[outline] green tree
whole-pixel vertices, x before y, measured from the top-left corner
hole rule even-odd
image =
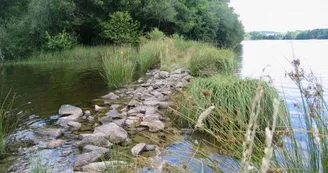
[[[109,20],[103,23],[103,33],[101,34],[103,38],[107,39],[111,42],[116,44],[135,43],[137,42],[140,35],[139,26],[138,22],[133,21],[133,20],[128,12],[115,12],[109,16]]]

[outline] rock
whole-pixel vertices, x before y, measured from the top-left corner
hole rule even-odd
[[[113,118],[109,116],[105,116],[101,118],[100,119],[101,124],[105,124],[109,123],[113,121]]]
[[[77,117],[79,117],[83,115],[82,109],[78,107],[70,105],[62,105],[59,110],[58,114],[61,116],[66,115],[77,115]]]
[[[34,132],[26,130],[23,130],[9,136],[7,141],[9,145],[8,144],[8,149],[11,151],[15,151],[17,149],[21,147],[28,147],[34,144],[34,140],[36,139],[36,136]]]
[[[71,150],[65,150],[61,151],[61,156],[64,157],[65,157],[73,153],[73,151]]]
[[[180,74],[184,71],[181,69],[177,69],[173,71],[172,70],[171,74]]]
[[[125,123],[126,119],[116,119],[118,120],[113,120],[113,124],[114,123],[121,127],[125,125]]]
[[[160,97],[164,95],[160,92],[156,90],[155,90],[151,92],[152,95],[156,97]]]
[[[82,125],[78,122],[72,121],[68,122],[67,124],[71,129],[71,130],[75,131],[80,129]]]
[[[138,126],[138,125],[140,121],[140,120],[127,119],[125,122],[125,125],[129,126],[127,127],[137,126]]]
[[[47,148],[51,149],[56,148],[60,146],[65,143],[65,141],[61,139],[58,139],[56,140],[51,141],[47,144]]]
[[[132,155],[136,157],[138,156],[141,151],[143,151],[146,145],[145,143],[140,143],[136,145],[131,149],[131,151]]]
[[[121,117],[117,110],[115,109],[111,110],[110,111],[106,113],[106,116],[112,117],[113,119],[117,118],[121,118]]]
[[[160,130],[163,130],[165,128],[165,124],[162,121],[158,120],[153,120],[151,121],[142,121],[140,124],[140,126],[144,126],[149,127],[149,131],[152,132],[156,132]]]
[[[95,105],[95,111],[99,112],[99,111],[107,109],[105,107],[101,107],[97,105]]]
[[[87,145],[94,145],[99,147],[108,148],[112,146],[113,144],[107,140],[103,134],[89,134],[87,135],[86,134],[82,135],[83,137],[82,141],[79,142],[79,147],[81,147],[81,148]]]
[[[63,131],[61,129],[57,128],[43,128],[45,129],[40,129],[36,131],[36,135],[37,134],[41,136],[47,136],[53,138],[58,138],[63,135]]]
[[[148,145],[148,144],[144,147],[144,151],[154,151],[155,150],[157,146],[155,145]]]
[[[101,162],[91,163],[82,167],[82,171],[84,172],[93,173],[100,173],[104,172],[104,170],[109,168],[109,169],[113,166],[124,165],[128,165],[128,163],[124,161],[107,161],[105,162]]]
[[[87,116],[91,116],[91,112],[88,110],[87,109],[84,113],[84,116],[89,117]]]
[[[129,107],[134,107],[138,105],[139,105],[141,104],[137,101],[133,99],[134,100],[131,100],[128,104]]]
[[[76,121],[78,120],[80,116],[76,114],[71,115],[66,117],[63,117],[59,118],[57,122],[55,123],[63,127],[68,127],[68,122],[72,121]]]
[[[113,104],[113,106],[112,104],[110,108],[113,109],[117,109],[122,105],[117,104]]]
[[[160,71],[159,73],[159,77],[164,79],[169,77],[169,72],[165,71]]]
[[[94,117],[92,116],[90,116],[87,118],[88,122],[92,122],[90,123],[94,122]]]
[[[87,145],[83,147],[82,153],[86,153],[90,152],[97,151],[101,153],[105,153],[110,151],[109,150],[108,148],[100,147],[92,145]]]
[[[74,164],[74,168],[77,168],[88,164],[94,162],[102,160],[100,159],[106,154],[104,153],[99,150],[98,150],[96,151],[85,153],[78,155]]]
[[[184,86],[185,85],[181,82],[179,82],[176,84],[176,88],[183,88]]]
[[[142,83],[143,81],[142,77],[141,79],[140,77],[137,81],[138,83]]]
[[[109,141],[113,143],[122,143],[126,140],[128,136],[127,137],[127,132],[122,128],[116,124],[114,123],[109,123],[95,128],[94,132],[95,134],[99,133],[100,134],[104,134],[108,139],[109,137]]]
[[[148,101],[144,101],[143,104],[146,106],[150,106],[155,107],[159,106],[159,101],[155,100],[146,100]]]
[[[170,105],[170,103],[168,102],[159,102],[159,109],[167,109]]]
[[[119,96],[115,94],[112,92],[104,96],[102,96],[103,99],[116,100],[120,97]]]

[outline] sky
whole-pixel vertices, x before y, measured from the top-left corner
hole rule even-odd
[[[298,30],[306,30],[318,28],[328,28],[328,0],[230,0],[230,5],[234,8],[236,13],[240,15],[239,19],[240,19],[245,27],[245,31],[273,31],[284,32]]]

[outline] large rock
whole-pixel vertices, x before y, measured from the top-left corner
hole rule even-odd
[[[66,117],[63,117],[59,118],[57,122],[55,123],[62,127],[66,127],[65,128],[69,127],[68,124],[68,123],[72,121],[76,121],[78,120],[80,116],[76,114],[71,115]]]
[[[101,162],[91,163],[82,167],[82,171],[84,172],[93,173],[100,173],[104,172],[105,169],[109,169],[113,166],[116,166],[123,165],[121,166],[128,165],[128,163],[124,161],[107,161],[105,162]]]
[[[42,128],[44,129],[39,129],[35,132],[37,135],[53,138],[58,138],[63,135],[63,133],[62,129],[56,128]]]
[[[59,110],[58,114],[61,116],[66,115],[77,115],[78,117],[83,115],[82,109],[78,107],[70,105],[62,105]]]
[[[116,100],[120,97],[119,96],[115,94],[112,92],[104,96],[102,96],[103,99]]]
[[[100,147],[92,145],[87,145],[83,147],[82,153],[94,152],[95,151],[103,153],[109,152],[109,149],[108,148]]]
[[[104,156],[105,158],[105,153],[99,150],[97,150],[90,152],[81,154],[77,156],[76,160],[74,164],[74,168],[77,168],[88,164],[93,162],[100,161]]]
[[[56,148],[60,146],[65,143],[65,141],[61,139],[58,139],[56,140],[51,141],[47,144],[47,148],[51,149]]]
[[[72,129],[70,130],[76,131],[74,130],[79,130],[81,127],[82,126],[81,123],[73,121],[68,122],[67,125]]]
[[[108,139],[109,137],[109,141],[113,143],[124,143],[128,137],[128,135],[126,131],[121,127],[114,123],[108,123],[110,124],[105,124],[101,126],[95,128],[94,133],[97,134],[104,134]]]
[[[141,151],[143,151],[146,145],[145,143],[140,143],[136,145],[131,149],[131,151],[132,155],[136,157],[138,156]]]
[[[7,141],[8,145],[8,149],[11,151],[14,151],[21,147],[28,147],[35,144],[36,136],[34,132],[26,130],[23,130],[9,136]]]
[[[144,126],[148,127],[150,132],[156,132],[160,130],[162,130],[165,128],[165,124],[162,121],[158,120],[152,120],[148,121],[142,121],[140,124],[140,126]]]
[[[82,141],[79,142],[79,147],[81,147],[81,148],[87,145],[94,145],[100,147],[108,148],[112,146],[113,144],[108,141],[106,137],[102,134],[89,134],[87,135],[82,135],[83,137]]]

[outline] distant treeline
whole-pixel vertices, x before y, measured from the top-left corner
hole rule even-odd
[[[295,31],[284,33],[267,34],[266,32],[261,32],[255,31],[247,33],[247,38],[251,40],[296,40],[315,39],[328,39],[328,29],[313,29],[315,30],[299,31]]]

